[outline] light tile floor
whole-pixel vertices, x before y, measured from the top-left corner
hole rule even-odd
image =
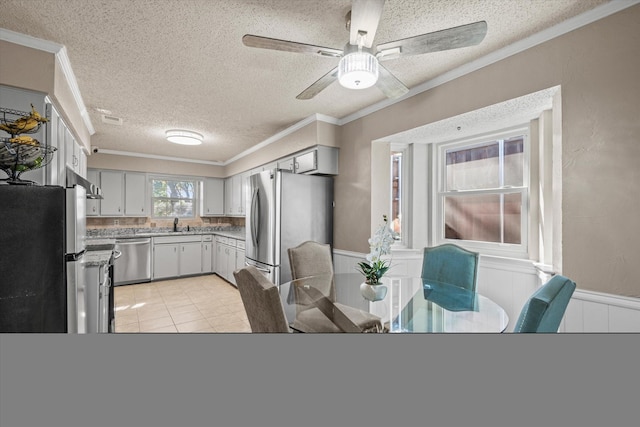
[[[115,321],[115,333],[187,333],[191,332],[202,333],[241,333],[252,332],[237,288],[216,275],[201,276],[114,287]]]

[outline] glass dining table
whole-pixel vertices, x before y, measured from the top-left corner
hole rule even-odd
[[[500,333],[505,331],[509,322],[508,315],[504,309],[492,300],[476,292],[472,292],[456,286],[426,281],[419,277],[383,277],[379,286],[386,286],[386,295],[380,300],[372,301],[364,297],[360,289],[364,277],[358,273],[343,273],[330,275],[321,275],[303,278],[285,283],[280,286],[280,295],[290,327],[297,332],[355,332],[344,327],[344,318],[362,320],[366,320],[367,316],[380,319],[384,332],[397,333]],[[309,322],[311,312],[315,322]]]

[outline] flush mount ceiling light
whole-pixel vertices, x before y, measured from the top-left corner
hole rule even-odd
[[[202,144],[203,139],[203,135],[195,132],[184,130],[166,130],[166,136],[167,140],[173,143],[185,145],[198,145]]]
[[[364,89],[372,86],[378,81],[378,61],[376,57],[370,53],[362,51],[356,51],[343,56],[340,60],[338,67],[338,79],[340,84],[344,87],[351,89]]]

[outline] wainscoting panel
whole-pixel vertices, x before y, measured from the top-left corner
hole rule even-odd
[[[591,333],[626,332],[640,333],[640,298],[634,298],[580,290],[578,284],[558,332],[578,333],[583,332]],[[478,275],[478,291],[503,307],[509,316],[507,331],[512,331],[522,308],[529,297],[536,289],[548,280],[549,276],[539,272],[530,261],[486,256],[481,256]],[[404,251],[393,254],[392,267],[388,274],[396,276],[417,276],[421,275],[422,255],[421,251]],[[351,273],[355,271],[357,263],[365,259],[365,254],[350,251],[334,250],[334,269],[336,273]]]

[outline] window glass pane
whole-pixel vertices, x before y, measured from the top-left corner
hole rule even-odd
[[[193,217],[193,202],[189,200],[173,199],[155,198],[153,201],[153,217]]]
[[[524,139],[521,135],[504,141],[504,185],[509,186],[523,186],[523,181],[524,171],[523,173],[524,157],[523,151]]]
[[[504,205],[504,243],[517,244],[521,244],[521,217],[522,197],[520,193],[515,193],[511,194],[507,194],[503,195]]]
[[[512,194],[496,194],[453,196],[446,196],[444,205],[445,211],[444,238],[486,242],[520,244],[521,240],[521,193]]]
[[[496,188],[500,186],[499,161],[499,142],[493,142],[480,146],[466,148],[446,150],[446,164],[445,169],[447,190],[462,190]]]
[[[153,180],[153,197],[180,198],[193,198],[194,190],[194,182],[190,181],[182,181],[160,180]]]
[[[401,231],[402,205],[402,152],[394,152],[391,153],[391,224],[391,228],[398,234],[395,236],[396,240],[401,239],[400,235]]]
[[[194,217],[195,193],[196,181],[189,181],[154,179],[152,181],[152,201],[153,211],[152,215],[159,218],[166,217]]]

